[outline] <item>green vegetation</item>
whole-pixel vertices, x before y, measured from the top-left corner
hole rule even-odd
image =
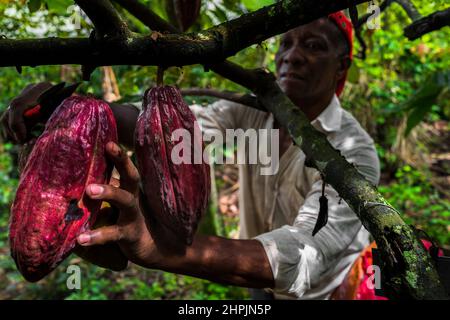
[[[410,42],[403,36],[402,31],[411,21],[398,5],[393,4],[381,16],[380,30],[363,30],[362,35],[368,46],[366,60],[355,59],[349,74],[349,83],[341,100],[344,107],[354,114],[376,142],[381,162],[382,177],[379,190],[394,207],[399,210],[406,222],[423,230],[445,248],[450,250],[450,201],[448,187],[449,159],[450,77],[448,73],[450,69],[450,27],[445,28]],[[118,274],[86,263],[73,255],[48,277],[37,284],[26,283],[18,272],[9,254],[8,241],[8,228],[9,210],[18,183],[17,160],[18,146],[0,142],[0,298],[31,299],[245,299],[249,297],[246,289],[221,285],[189,277],[148,270],[133,266]],[[73,10],[66,9],[73,3],[69,0],[47,1],[31,1],[25,6],[26,1],[0,1],[1,34],[9,38],[33,38],[43,36],[65,36],[88,35],[88,25],[84,19],[80,19],[81,29],[66,27],[73,17]],[[54,82],[80,80],[79,66],[46,66],[33,68],[25,67],[20,75],[15,68],[0,68],[0,112],[4,111],[10,100],[28,84],[46,80]],[[204,1],[201,17],[191,30],[199,30],[271,3],[271,1]],[[205,72],[202,66],[169,69],[165,78],[166,83],[180,83],[181,87],[209,87],[221,90],[244,91],[241,87],[210,72]],[[117,66],[114,70],[123,101],[138,101],[146,88],[154,84],[156,77],[155,67]],[[247,49],[230,59],[246,67],[266,66],[273,71],[277,40],[269,40],[259,45]],[[80,92],[102,96],[102,72],[97,68],[89,82],[82,84]],[[81,266],[81,290],[67,290],[67,267],[71,264]],[[433,1],[414,0],[422,16],[448,7],[445,0]],[[226,235],[236,234],[237,217],[224,217]],[[123,11],[135,31],[146,32],[145,26]],[[150,5],[163,16],[163,0],[141,1]],[[186,97],[189,103],[209,103],[215,99],[204,97]],[[219,191],[225,183],[217,178],[217,184]],[[364,5],[359,7],[361,15],[365,13]],[[357,43],[354,50],[359,51],[361,46]]]

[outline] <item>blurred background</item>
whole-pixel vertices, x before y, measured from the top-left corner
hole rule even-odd
[[[379,16],[379,28],[371,29],[363,26],[360,31],[364,44],[355,40],[355,51],[361,54],[364,46],[365,59],[355,58],[349,73],[348,82],[341,100],[344,108],[353,113],[375,141],[381,162],[382,175],[379,190],[393,206],[399,210],[406,222],[423,230],[445,249],[450,251],[450,140],[449,127],[450,105],[450,59],[449,50],[450,28],[446,27],[410,42],[403,34],[403,28],[411,23],[411,19],[398,3],[393,3]],[[117,273],[91,265],[72,255],[44,280],[34,284],[27,283],[16,269],[8,249],[8,229],[9,211],[18,182],[18,146],[0,141],[0,299],[249,299],[246,288],[221,285],[193,278],[131,266],[126,271]],[[15,39],[57,36],[61,37],[88,36],[91,29],[90,23],[70,0],[46,0],[16,1],[0,0],[0,36]],[[84,82],[78,92],[91,94],[109,101],[139,102],[144,91],[156,83],[156,67],[114,66],[97,68],[92,75],[90,82]],[[237,238],[239,205],[237,194],[239,188],[237,167],[233,165],[214,165],[214,196],[199,232]],[[81,81],[80,66],[64,65],[58,66],[24,67],[19,75],[17,68],[0,68],[0,113],[6,108],[11,100],[28,84],[44,81],[58,82],[63,81],[72,82]],[[199,18],[189,31],[201,30],[273,3],[269,0],[216,0],[202,2]],[[165,84],[177,84],[182,88],[208,88],[244,92],[243,88],[211,72],[206,72],[201,65],[172,68],[166,71]],[[248,48],[230,59],[245,67],[266,67],[274,71],[274,56],[278,46],[277,39],[270,39],[258,45]],[[423,16],[448,7],[445,0],[426,1],[416,0],[411,2]],[[81,266],[81,290],[69,290],[66,285],[67,267],[72,264]],[[134,32],[149,33],[148,29],[128,12],[117,6]],[[165,0],[140,1],[167,19]],[[186,97],[187,102],[207,105],[216,99],[207,97]],[[360,16],[367,14],[367,5],[359,5]],[[231,154],[235,150],[224,150]]]

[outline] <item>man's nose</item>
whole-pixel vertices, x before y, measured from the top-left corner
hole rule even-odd
[[[300,65],[304,63],[305,61],[305,59],[301,51],[298,47],[292,47],[287,51],[283,57],[283,63],[295,65]]]

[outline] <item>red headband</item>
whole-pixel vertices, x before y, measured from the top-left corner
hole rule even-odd
[[[328,18],[334,22],[337,26],[343,33],[348,43],[349,47],[349,54],[351,61],[353,58],[353,28],[351,20],[346,17],[342,10],[329,15]],[[336,90],[336,95],[339,96],[342,92],[346,81],[347,71],[342,79],[338,82]]]

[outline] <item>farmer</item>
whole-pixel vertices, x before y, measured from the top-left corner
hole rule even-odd
[[[369,235],[355,214],[331,186],[326,185],[325,192],[328,202],[328,224],[312,237],[319,211],[319,198],[322,193],[322,181],[318,171],[305,166],[305,155],[293,142],[286,130],[277,123],[272,114],[226,101],[219,101],[206,108],[193,108],[204,131],[243,128],[278,128],[280,161],[276,175],[260,175],[261,165],[239,165],[240,179],[240,240],[212,236],[196,235],[193,244],[181,253],[175,253],[161,244],[156,245],[152,233],[160,227],[147,225],[142,214],[144,207],[138,195],[139,173],[125,152],[113,143],[107,144],[107,150],[120,174],[120,188],[109,185],[89,185],[86,193],[92,198],[107,201],[119,208],[121,213],[117,225],[97,229],[78,236],[78,243],[84,247],[116,242],[131,262],[148,268],[189,275],[218,282],[259,289],[252,292],[255,298],[265,298],[272,294],[277,298],[318,299],[330,299],[343,282],[360,254],[369,244]],[[276,68],[279,85],[285,93],[306,115],[316,129],[324,133],[331,144],[343,154],[372,184],[377,185],[379,180],[379,163],[373,141],[351,114],[341,108],[339,96],[342,92],[352,57],[352,25],[341,11],[289,31],[282,36],[280,47],[276,56]],[[27,89],[12,102],[7,130],[20,140],[26,133],[22,113],[48,85],[41,84]],[[118,120],[119,138],[124,145],[132,145],[134,126],[139,111],[127,105],[112,104],[113,112]]]

